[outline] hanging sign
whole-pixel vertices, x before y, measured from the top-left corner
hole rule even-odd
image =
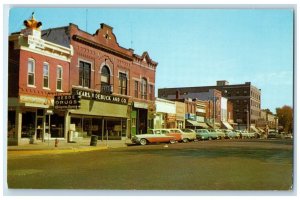
[[[63,95],[59,96],[55,96],[54,99],[54,108],[57,109],[79,109],[80,107],[80,98],[82,98],[78,95]]]

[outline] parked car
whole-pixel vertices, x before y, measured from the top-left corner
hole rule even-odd
[[[165,134],[169,136],[173,136],[174,137],[176,141],[182,141],[182,133],[175,130],[167,129],[149,129],[150,132],[151,130],[155,132],[159,131],[163,134]]]
[[[281,138],[281,136],[278,132],[274,131],[270,131],[267,136],[268,139],[277,139]]]
[[[239,138],[240,137],[239,133],[233,130],[227,130],[225,134],[226,134],[226,138],[232,139],[235,138]]]
[[[224,139],[226,135],[225,136],[225,132],[224,132],[220,129],[215,129],[216,134],[217,132],[218,138],[219,139]]]
[[[196,129],[195,132],[196,132],[196,136],[198,140],[208,140],[217,139],[218,137],[217,133],[215,131],[206,129]]]
[[[157,130],[151,129],[145,134],[142,134],[133,136],[131,140],[133,143],[138,144],[145,145],[149,143],[170,143],[172,144],[176,142],[176,138],[173,136],[165,134],[163,134],[161,130]]]
[[[284,138],[287,139],[293,139],[293,135],[290,133],[288,134],[284,134]]]
[[[196,134],[196,138],[199,140],[206,140],[210,139],[210,134],[208,130],[206,129],[197,129],[195,130]]]
[[[196,140],[196,132],[192,129],[182,129],[182,133],[183,131],[184,138],[186,138],[190,141],[192,141]]]
[[[170,130],[175,133],[180,133],[182,136],[181,141],[184,142],[192,141],[196,139],[196,133],[191,129],[186,129],[180,130],[182,129],[180,129],[172,128],[167,130]]]
[[[214,129],[210,129],[208,130],[209,132],[209,139],[218,139],[218,134],[217,133]]]

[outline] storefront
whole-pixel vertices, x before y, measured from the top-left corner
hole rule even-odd
[[[85,90],[81,89],[73,88],[72,92],[74,96],[75,95],[81,95],[80,106],[76,109],[68,109],[66,119],[68,121],[67,125],[68,133],[69,135],[72,130],[72,138],[85,137],[89,137],[92,135],[97,135],[99,140],[119,140],[127,136],[128,102],[128,98],[107,94],[101,94],[97,92],[90,90]]]
[[[157,128],[175,128],[176,126],[176,107],[175,102],[162,99],[158,98],[157,97],[155,102],[156,110],[156,115],[154,121],[154,127]]]
[[[45,140],[49,140],[58,138],[63,139],[65,138],[64,119],[65,112],[60,110],[53,110],[53,106],[46,104],[50,102],[46,98],[30,96],[26,95],[21,95],[18,100],[14,98],[8,98],[11,99],[8,114],[8,145],[16,145],[24,143],[33,142],[44,142]]]
[[[140,134],[147,133],[147,130],[151,123],[148,119],[148,110],[149,106],[148,103],[140,102],[133,102],[132,106],[131,115],[131,137],[137,134]]]

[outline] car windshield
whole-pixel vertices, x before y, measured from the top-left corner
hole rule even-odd
[[[185,132],[194,132],[192,130],[188,129],[181,129]]]

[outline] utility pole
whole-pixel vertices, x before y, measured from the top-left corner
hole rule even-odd
[[[247,104],[247,112],[246,110],[247,114],[246,118],[247,116],[247,132],[249,132],[249,115],[250,117],[248,102]]]
[[[213,129],[215,129],[215,117],[216,113],[215,108],[216,108],[215,95],[213,97]]]

